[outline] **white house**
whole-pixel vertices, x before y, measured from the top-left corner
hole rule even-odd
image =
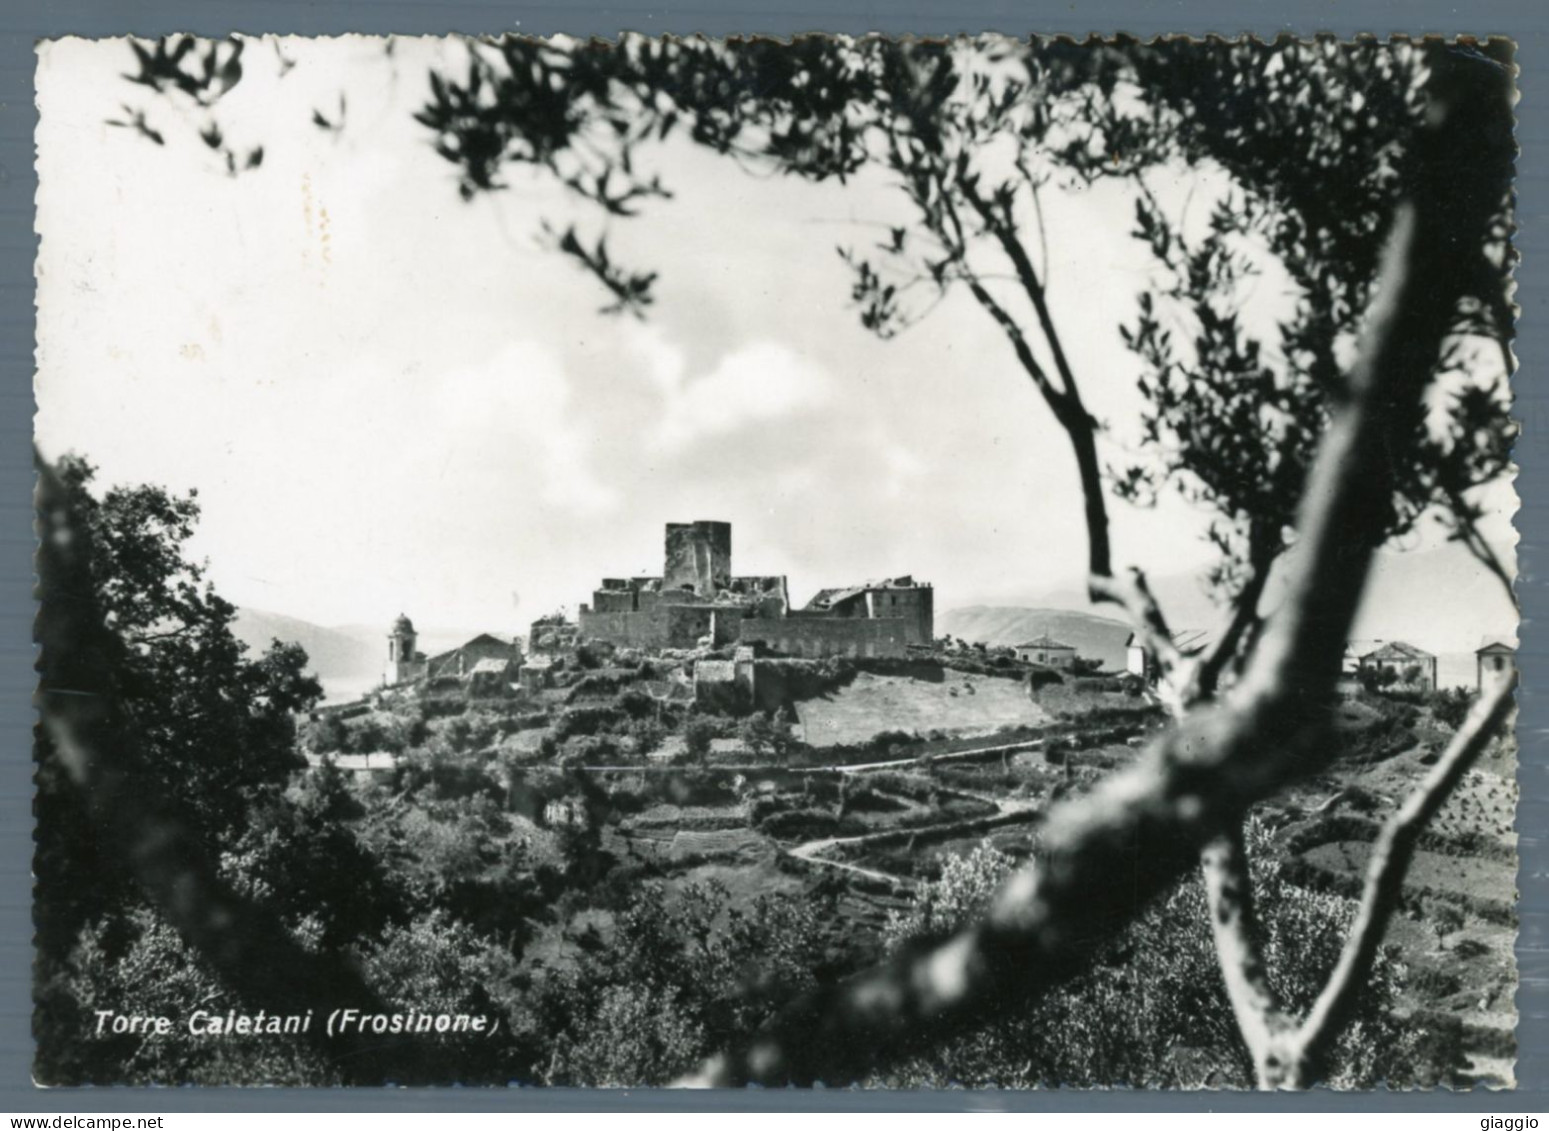
[[[1031,641],[1013,646],[1014,653],[1019,660],[1067,670],[1072,667],[1077,656],[1077,651],[1075,647],[1054,639],[1047,634],[1042,634]]]
[[[1391,672],[1397,682],[1426,690],[1435,690],[1437,686],[1437,656],[1404,641],[1391,641],[1360,657],[1360,668],[1364,671]]]

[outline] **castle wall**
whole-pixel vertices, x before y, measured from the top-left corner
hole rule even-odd
[[[701,637],[711,635],[716,616],[716,610],[707,606],[668,606],[664,608],[667,624],[667,646],[677,648],[693,648]]]
[[[631,590],[615,588],[605,588],[594,591],[591,606],[594,612],[604,613],[637,611],[638,606],[638,594]]]
[[[607,641],[619,646],[648,649],[693,648],[701,638],[710,637],[715,646],[737,641],[745,643],[762,642],[775,651],[793,656],[903,657],[909,645],[931,645],[933,624],[929,589],[898,591],[900,603],[882,605],[879,616],[834,616],[795,611],[784,616],[778,600],[752,608],[704,603],[686,593],[669,593],[635,612],[582,608],[579,629],[584,639]]]
[[[605,612],[583,608],[579,615],[582,639],[604,641],[620,646],[649,649],[671,648],[692,649],[701,637],[711,635],[717,619],[717,608],[703,604],[658,604],[648,609],[636,612]]]
[[[605,641],[620,646],[643,648],[659,648],[665,646],[665,622],[651,612],[607,611],[582,609],[579,614],[580,634],[583,640]]]
[[[931,646],[934,637],[933,590],[902,576],[849,592],[830,608],[791,610],[784,576],[731,576],[731,525],[726,522],[666,523],[664,572],[661,578],[604,579],[590,606],[582,606],[579,618],[581,637],[641,649],[692,648],[706,636],[717,646],[737,641],[762,641],[790,656],[902,657],[909,645]]]
[[[785,655],[812,658],[828,656],[849,656],[857,658],[904,657],[909,644],[922,643],[916,622],[899,618],[836,618],[807,616],[798,618],[750,618],[740,622],[739,638],[743,643],[761,642],[774,651]]]

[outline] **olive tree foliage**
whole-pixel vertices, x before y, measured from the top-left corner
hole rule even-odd
[[[618,44],[558,44],[515,38],[471,46],[466,75],[435,75],[419,120],[436,134],[437,152],[459,167],[464,195],[500,189],[508,165],[541,167],[604,212],[623,218],[670,191],[655,174],[638,173],[637,150],[675,132],[742,163],[819,182],[879,171],[907,198],[913,220],[865,250],[843,249],[863,327],[887,338],[921,319],[950,290],[965,289],[1001,335],[1069,440],[1082,485],[1091,596],[1123,604],[1160,659],[1165,697],[1180,722],[1215,700],[1224,673],[1249,679],[1264,629],[1260,600],[1275,561],[1301,537],[1322,561],[1305,567],[1253,688],[1221,731],[1174,739],[1179,754],[1202,741],[1224,757],[1276,740],[1276,714],[1304,735],[1317,729],[1307,710],[1330,690],[1333,648],[1348,632],[1372,550],[1433,512],[1510,587],[1509,576],[1476,528],[1475,490],[1509,469],[1509,140],[1502,53],[1401,42],[1133,43],[812,39],[789,42],[624,39]],[[1119,495],[1143,501],[1168,487],[1211,509],[1217,591],[1233,606],[1228,629],[1202,658],[1180,657],[1141,573],[1115,577],[1099,433],[1050,307],[1040,194],[1061,181],[1118,177],[1134,186],[1136,234],[1154,253],[1158,276],[1120,332],[1140,361],[1146,455],[1111,476]],[[1387,871],[1375,870],[1345,951],[1318,995],[1294,1001],[1268,978],[1237,799],[1202,823],[1186,808],[1172,815],[1199,835],[1209,914],[1232,1008],[1262,1086],[1302,1085],[1322,1073],[1372,963],[1417,828],[1449,786],[1446,772],[1435,774],[1389,829]],[[931,960],[978,972],[1000,926],[1025,936],[1042,898],[1052,944],[1076,929],[1047,907],[1062,886],[1055,860],[1004,893],[987,931],[971,926]],[[612,310],[644,310],[656,276],[619,265],[570,226],[556,241],[614,295]],[[1166,214],[1147,178],[1185,165],[1227,176],[1203,227]],[[704,1080],[789,1078],[798,1053],[775,1038],[754,1038],[741,1058],[709,1064]],[[1268,270],[1289,280],[1295,301],[1266,329],[1246,314],[1245,286]],[[1468,763],[1504,710],[1501,695],[1456,742],[1447,766]],[[861,979],[843,1002],[858,1016],[835,1031],[872,1030],[864,1005],[883,981]],[[1461,139],[1461,105],[1482,110],[1481,135],[1450,154],[1437,138]],[[1112,814],[1094,813],[1067,846],[1101,860],[1096,833]],[[1318,578],[1344,556],[1347,575],[1325,610]],[[1414,298],[1437,269],[1451,273],[1441,298]],[[1156,800],[1182,778],[1162,757]],[[1445,188],[1447,158],[1479,166]],[[913,1002],[925,1015],[944,1006],[927,986]],[[1359,460],[1336,468],[1340,444],[1364,447]],[[1429,323],[1408,347],[1393,341],[1423,320]],[[1454,245],[1435,257],[1415,246],[1436,239]],[[1311,489],[1321,452],[1328,494]],[[1500,358],[1492,375],[1484,344]]]
[[[1153,903],[1118,935],[1098,946],[1091,967],[1026,1010],[1011,1011],[980,1029],[918,1053],[882,1074],[878,1082],[891,1086],[1061,1086],[1103,1084],[1139,1087],[1251,1087],[1255,1068],[1243,1046],[1218,972],[1203,882],[1196,875]],[[1253,882],[1265,906],[1264,947],[1272,956],[1277,992],[1303,1009],[1311,1005],[1336,962],[1355,909],[1352,901],[1294,886],[1285,877],[1268,829],[1250,817],[1244,835],[1254,850]],[[1391,954],[1381,954],[1362,987],[1359,1003],[1342,1036],[1329,1086],[1359,1088],[1429,1084],[1461,1064],[1426,1065],[1412,1054],[1426,1027],[1418,1018],[1405,1025],[1393,1017],[1401,970]],[[910,906],[890,914],[884,936],[890,948],[961,928],[984,914],[1015,867],[1015,860],[986,841],[969,853],[946,861],[940,877],[921,886]]]
[[[557,969],[540,981],[527,1005],[531,1027],[523,1038],[541,1043],[533,1058],[543,1065],[542,1082],[561,1085],[630,1086],[667,1084],[707,1054],[751,1030],[796,992],[811,987],[824,971],[829,943],[826,925],[834,918],[833,904],[765,894],[739,907],[724,884],[712,880],[687,884],[671,896],[655,881],[636,887],[615,917],[612,942],[570,968]]]
[[[1504,690],[1481,703],[1383,837],[1341,957],[1313,1003],[1289,1000],[1268,974],[1241,825],[1247,808],[1327,761],[1326,704],[1374,549],[1434,514],[1508,585],[1508,574],[1477,529],[1477,490],[1509,469],[1510,56],[1500,44],[1171,41],[798,39],[794,41],[623,38],[615,43],[506,38],[469,43],[465,69],[434,75],[418,119],[457,170],[463,197],[498,191],[522,168],[553,177],[612,224],[669,199],[672,189],[640,159],[644,149],[677,135],[751,169],[820,181],[885,176],[904,197],[911,219],[868,248],[842,247],[863,328],[889,338],[920,321],[951,291],[967,292],[1067,435],[1082,487],[1091,597],[1121,604],[1157,657],[1163,695],[1177,720],[1132,770],[1050,813],[1042,858],[1012,876],[985,914],[942,943],[910,948],[834,990],[815,993],[703,1068],[699,1082],[854,1080],[931,1028],[983,1018],[990,1004],[1047,992],[1090,960],[1072,941],[1109,934],[1203,859],[1206,901],[1227,995],[1261,1087],[1301,1086],[1329,1075],[1328,1059],[1367,975],[1420,829],[1510,708]],[[1143,451],[1105,470],[1095,420],[1050,305],[1042,201],[1068,185],[1118,178],[1133,192],[1135,234],[1153,253],[1156,274],[1115,328],[1139,362]],[[1216,589],[1232,609],[1228,628],[1203,656],[1181,656],[1140,571],[1117,571],[1109,530],[1108,494],[1143,502],[1172,489],[1211,510]],[[545,222],[548,239],[607,289],[610,312],[645,315],[653,301],[654,269],[618,262],[588,222]],[[1198,211],[1169,214],[1152,182],[1190,168],[1222,186]],[[1284,284],[1291,302],[1271,320],[1252,314],[1248,291],[1264,276]],[[1293,543],[1299,550],[1282,603],[1266,616],[1261,600],[1271,569]],[[1135,882],[1121,894],[1104,878],[1123,873]],[[156,89],[182,97],[175,78]]]

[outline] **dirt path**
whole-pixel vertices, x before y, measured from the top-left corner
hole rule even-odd
[[[1015,798],[1003,799],[966,793],[960,790],[952,792],[996,806],[996,813],[989,817],[972,817],[940,824],[882,830],[856,835],[815,838],[786,850],[791,856],[813,864],[821,865],[863,876],[873,881],[904,887],[914,887],[914,880],[839,860],[830,859],[822,854],[836,847],[865,846],[921,836],[949,837],[955,833],[1013,823],[1037,816],[1041,811],[1040,802],[1030,798]]]

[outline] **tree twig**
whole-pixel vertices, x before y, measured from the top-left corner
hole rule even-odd
[[[1149,650],[1159,669],[1158,692],[1172,715],[1181,716],[1192,704],[1186,690],[1194,684],[1191,674],[1195,661],[1183,654],[1176,644],[1166,618],[1142,571],[1132,567],[1124,575],[1105,577],[1092,576],[1089,580],[1089,590],[1093,599],[1117,604],[1125,611],[1144,647]]]
[[[1220,969],[1238,1028],[1254,1062],[1255,1072],[1261,1087],[1276,1076],[1283,1059],[1285,1039],[1295,1028],[1269,983],[1259,943],[1251,879],[1240,823],[1235,823],[1207,844],[1201,854],[1201,866]]]
[[[1475,706],[1431,771],[1387,823],[1373,846],[1359,910],[1337,965],[1298,1032],[1298,1058],[1304,1066],[1303,1080],[1292,1080],[1292,1086],[1301,1086],[1309,1072],[1326,1056],[1355,1001],[1402,894],[1402,884],[1424,828],[1492,738],[1512,708],[1514,681],[1501,683]]]

